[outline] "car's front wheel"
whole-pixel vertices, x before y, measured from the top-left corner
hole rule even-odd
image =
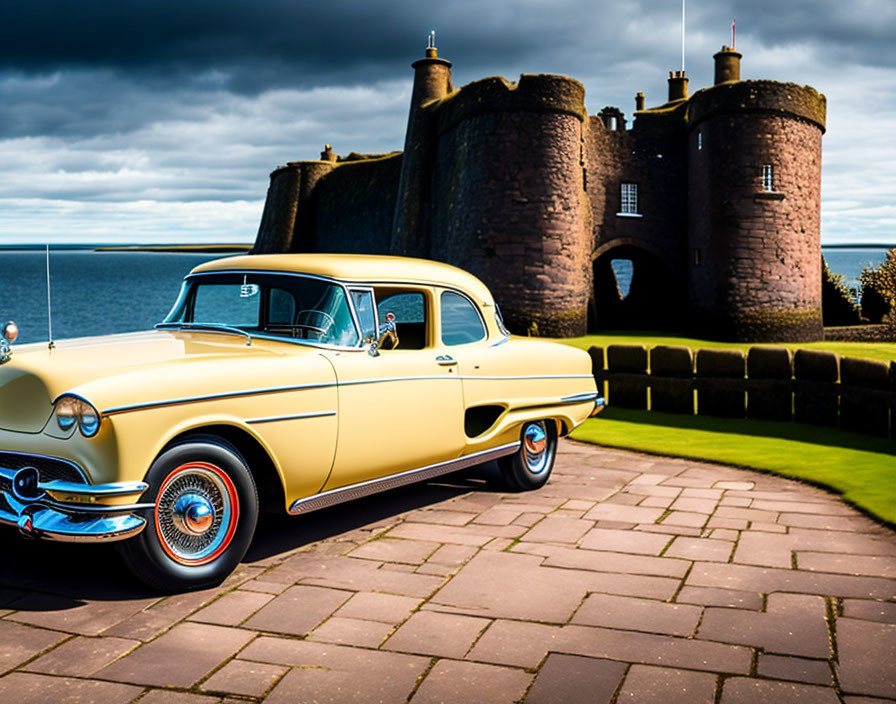
[[[520,448],[516,453],[499,459],[498,464],[504,481],[508,488],[514,491],[522,491],[538,489],[546,483],[553,467],[557,446],[557,430],[555,422],[551,420],[540,420],[525,423],[521,429]]]
[[[156,505],[147,515],[147,526],[139,535],[120,544],[123,559],[134,574],[151,587],[167,592],[197,589],[217,585],[232,572],[244,555],[252,539],[257,521],[258,503],[255,483],[246,463],[236,448],[220,438],[197,436],[166,449],[152,464],[146,478],[150,486],[142,500]]]

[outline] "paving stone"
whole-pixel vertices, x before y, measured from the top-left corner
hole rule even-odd
[[[414,522],[430,523],[442,525],[458,526],[462,526],[467,524],[478,516],[479,512],[464,512],[453,510],[424,509],[412,512]]]
[[[594,507],[595,502],[576,499],[570,499],[562,505],[563,509],[586,511]]]
[[[530,542],[575,543],[593,527],[594,521],[551,516],[545,518],[524,534],[521,539]]]
[[[759,656],[757,673],[771,679],[792,680],[812,684],[816,684],[828,686],[832,686],[832,672],[827,660],[815,660],[793,657],[786,657],[763,653]]]
[[[594,571],[674,577],[683,577],[691,566],[685,560],[661,558],[643,555],[631,555],[614,552],[590,551],[578,550],[556,545],[520,543],[513,547],[513,552],[541,555],[546,558],[542,564],[547,567],[562,567]]]
[[[442,577],[446,577],[456,572],[460,568],[426,562],[414,570],[415,573],[426,575],[430,575]]]
[[[717,528],[730,529],[739,531],[746,530],[749,524],[747,520],[740,519],[724,518],[714,515],[709,520],[706,525],[710,528]]]
[[[777,512],[812,514],[826,516],[854,516],[854,509],[842,503],[832,501],[824,502],[780,501],[757,499],[751,504],[753,509]]]
[[[719,481],[712,486],[717,489],[743,491],[748,491],[754,488],[755,484],[752,482],[724,481]]]
[[[282,666],[251,662],[240,660],[232,660],[203,683],[200,688],[206,691],[240,695],[251,697],[260,697],[265,694],[288,669]]]
[[[458,566],[468,561],[477,552],[476,548],[467,546],[457,545],[441,545],[427,560],[427,562],[451,566]]]
[[[392,624],[374,621],[338,617],[334,616],[327,620],[308,635],[308,639],[316,641],[375,648],[387,637],[393,628]]]
[[[531,527],[543,519],[545,515],[536,513],[523,513],[518,518],[513,521],[513,525],[518,525],[526,527]]]
[[[669,477],[665,474],[653,473],[644,473],[633,479],[629,484],[629,486],[634,485],[655,485],[659,484]]]
[[[610,704],[626,669],[625,664],[608,660],[552,653],[548,657],[538,674],[526,700],[526,704]]]
[[[676,557],[693,560],[727,562],[734,547],[734,543],[729,541],[701,538],[677,537],[664,554],[665,557]]]
[[[842,597],[853,597],[867,599],[896,599],[896,581],[877,577],[860,577],[803,571],[790,569],[780,569],[723,563],[696,562],[686,580],[687,586],[719,587],[729,589],[766,593],[782,591]]]
[[[389,562],[380,564],[380,569],[386,571],[391,571],[403,573],[413,573],[417,571],[417,565],[400,563],[390,563]]]
[[[148,641],[186,617],[214,598],[217,594],[217,590],[202,590],[197,592],[193,592],[169,597],[138,613],[106,630],[103,635]]]
[[[41,652],[66,639],[64,634],[39,628],[31,627],[0,619],[0,673],[13,669]]]
[[[606,520],[636,523],[653,523],[662,516],[664,510],[657,508],[648,508],[637,506],[629,506],[613,504],[601,503],[584,515],[586,520]]]
[[[237,625],[243,621],[270,602],[274,597],[273,595],[248,591],[237,590],[228,593],[189,617],[190,620],[221,625]]]
[[[274,595],[282,593],[290,584],[272,582],[268,582],[261,579],[254,579],[240,586],[240,590],[254,591],[255,592],[272,594]]]
[[[612,551],[630,554],[659,555],[669,543],[671,538],[663,534],[653,534],[628,530],[611,530],[596,528],[584,535],[579,543],[579,547],[589,550]]]
[[[248,643],[256,634],[244,630],[197,623],[180,623],[166,633],[95,673],[97,678],[129,683],[169,687],[189,688],[216,667],[231,657]]]
[[[751,521],[748,530],[751,531],[757,531],[769,533],[787,533],[787,527],[776,523],[769,523],[757,521]]]
[[[294,667],[279,682],[265,700],[265,704],[294,704],[298,702],[372,704],[405,702],[429,664],[431,659],[399,653],[376,651],[274,637],[260,637],[244,650],[240,657],[255,662],[264,662]]]
[[[633,529],[638,532],[644,532],[664,534],[673,536],[678,535],[693,537],[701,537],[704,531],[700,528],[668,524],[664,522],[661,524],[638,524]]]
[[[684,586],[676,597],[676,602],[700,605],[747,609],[757,611],[763,607],[763,600],[762,595],[756,592],[739,591],[707,587],[698,587]]]
[[[732,541],[737,541],[740,535],[739,531],[728,529],[716,528],[711,531],[709,537],[713,539]]]
[[[844,599],[842,605],[843,617],[865,620],[875,621],[885,623],[896,624],[896,603],[890,602],[850,599]]]
[[[299,635],[305,635],[340,607],[352,596],[351,592],[300,585],[288,589],[257,612],[245,623],[246,627],[256,630]]]
[[[590,594],[585,600],[573,617],[571,622],[577,624],[672,635],[689,636],[694,632],[703,610],[698,606],[666,603],[658,601],[603,594]]]
[[[509,548],[515,542],[508,538],[494,538],[481,548],[482,550],[491,551],[503,551]]]
[[[453,607],[464,613],[495,618],[512,618],[553,623],[562,623],[568,620],[587,592],[616,593],[662,599],[668,599],[678,587],[679,579],[594,572],[540,566],[541,557],[514,553],[483,553],[479,554],[431,599],[431,604]]]
[[[726,496],[719,501],[719,506],[738,507],[740,508],[749,507],[752,502],[752,500],[748,498],[735,497],[731,496]]]
[[[498,620],[484,633],[466,659],[529,668],[537,666],[548,652],[553,652],[639,663],[727,673],[749,673],[753,653],[746,647],[667,636],[574,625],[560,627]]]
[[[700,528],[704,526],[708,519],[708,514],[697,513],[681,511],[673,511],[662,520],[662,525],[680,526],[696,528]]]
[[[79,636],[60,645],[26,666],[28,671],[46,674],[80,677],[88,677],[134,648],[140,645],[140,641],[108,637],[87,637]]]
[[[179,692],[168,690],[157,690],[152,691],[140,698],[138,704],[218,704],[222,701],[219,697],[212,695],[203,695]]]
[[[768,680],[750,679],[736,677],[725,680],[722,690],[721,704],[756,704],[756,702],[774,702],[774,704],[839,704],[839,698],[833,689],[810,685]]]
[[[644,507],[658,508],[667,509],[674,500],[672,497],[644,496],[638,504],[639,506]]]
[[[785,513],[780,514],[776,522],[782,525],[788,526],[837,531],[866,531],[876,526],[869,519],[857,516],[830,516],[799,513]]]
[[[421,603],[420,599],[396,595],[366,592],[361,592],[354,595],[342,606],[335,612],[334,616],[346,618],[376,621],[392,624],[397,624],[405,620]]]
[[[616,504],[633,506],[638,505],[642,499],[641,495],[625,493],[618,493],[606,499],[603,503],[608,504]]]
[[[656,486],[639,486],[631,485],[626,488],[626,492],[646,496],[655,496],[670,497],[674,498],[680,495],[682,491],[681,487],[664,486],[660,485]]]
[[[825,659],[831,657],[826,615],[826,604],[822,598],[815,596],[775,593],[769,595],[767,601],[767,613],[758,614],[746,611],[722,608],[706,608],[697,636],[701,639],[761,647],[767,652]]]
[[[751,508],[723,507],[719,506],[714,513],[714,517],[758,522],[775,523],[779,514],[772,511],[762,511]]]
[[[469,662],[446,660],[440,660],[427,675],[411,700],[412,704],[440,704],[452,702],[489,702],[489,704],[511,704],[521,699],[532,680],[532,676],[521,670]]]
[[[418,565],[423,563],[425,559],[440,547],[440,543],[411,540],[394,539],[385,537],[364,544],[351,552],[351,557],[386,562],[397,562]]]
[[[896,698],[896,670],[892,667],[896,659],[896,625],[878,623],[847,618],[838,618],[836,632],[839,661],[837,672],[841,688],[844,693],[858,694],[882,697]]]
[[[428,611],[421,611],[415,614],[396,631],[382,647],[387,650],[392,650],[450,658],[462,658],[467,652],[481,633],[491,622],[487,619]]]
[[[619,694],[616,700],[617,704],[628,702],[635,704],[647,704],[654,702],[661,704],[694,704],[714,701],[717,677],[711,674],[668,668],[633,664],[629,670]]]
[[[896,577],[896,558],[883,556],[848,555],[813,552],[797,552],[797,564],[800,569],[858,575],[887,577],[891,578]]]
[[[673,511],[677,511],[712,514],[719,503],[714,499],[708,498],[698,498],[687,496],[683,494],[674,501],[669,508]]]
[[[480,523],[490,525],[509,525],[519,518],[523,512],[518,509],[505,508],[500,506],[495,506],[485,511],[472,520],[474,524]],[[543,514],[537,514],[540,520]]]
[[[480,524],[458,527],[440,526],[436,525],[411,522],[406,522],[397,526],[390,531],[389,536],[396,538],[402,538],[443,543],[450,543],[480,547],[490,541],[495,535],[493,530],[510,528],[513,526],[493,526]]]
[[[442,584],[442,578],[412,573],[407,574],[386,570],[378,569],[377,564],[371,561],[339,556],[317,556],[312,553],[299,555],[289,560],[280,567],[279,579],[301,580],[305,584],[355,591],[379,591],[408,596],[421,597],[428,596]],[[455,530],[450,527],[443,530]]]
[[[845,696],[841,698],[845,704],[891,704],[896,700],[856,696]]]
[[[49,594],[33,593],[17,599],[8,606],[16,612],[6,617],[10,620],[74,634],[89,635],[97,635],[109,628],[156,602],[158,598],[117,601],[83,601]]]
[[[123,684],[67,678],[20,672],[15,672],[0,678],[0,701],[12,704],[79,704],[97,702],[105,704],[126,704],[136,698],[141,693],[142,688]]]

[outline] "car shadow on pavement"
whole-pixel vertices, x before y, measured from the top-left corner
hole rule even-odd
[[[24,538],[13,528],[0,526],[3,565],[0,569],[0,610],[53,611],[72,608],[89,601],[122,601],[162,596],[149,589],[132,577],[112,544],[70,544]],[[494,468],[485,465],[424,483],[411,485],[292,518],[284,514],[262,514],[252,543],[243,562],[250,565],[325,539],[331,538],[412,510],[438,504],[454,497],[472,492],[489,492],[498,490]],[[47,599],[46,594],[59,596],[63,599]]]

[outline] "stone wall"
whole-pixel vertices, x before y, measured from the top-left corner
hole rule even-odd
[[[590,287],[590,210],[583,186],[583,90],[580,83],[559,77],[523,76],[517,85],[495,78],[474,83],[437,106],[439,131],[433,175],[431,258],[462,266],[488,283],[512,332],[525,333],[535,325],[540,335],[565,336],[585,334]]]
[[[716,90],[737,101],[750,95],[750,81],[740,84],[716,86],[694,96],[688,146],[689,178],[689,266],[690,300],[701,329],[714,329],[722,338],[759,341],[822,339],[819,209],[822,129],[818,124],[781,107],[787,100],[778,100],[776,109],[765,109],[740,101],[726,109]],[[764,192],[761,177],[763,163],[774,166],[774,193]],[[792,85],[790,96],[797,108],[806,113],[804,101],[795,98],[798,87]],[[773,96],[766,81],[754,95]],[[821,101],[812,89],[802,89],[808,97]]]

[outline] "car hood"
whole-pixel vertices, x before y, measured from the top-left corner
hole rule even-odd
[[[30,433],[40,433],[50,417],[55,399],[63,393],[74,393],[86,399],[101,411],[109,408],[173,398],[284,384],[283,376],[285,360],[295,374],[294,358],[311,355],[318,356],[320,351],[313,347],[254,338],[248,347],[245,338],[227,334],[193,331],[162,330],[59,341],[51,350],[46,343],[14,346],[12,360],[0,367],[0,429]]]

